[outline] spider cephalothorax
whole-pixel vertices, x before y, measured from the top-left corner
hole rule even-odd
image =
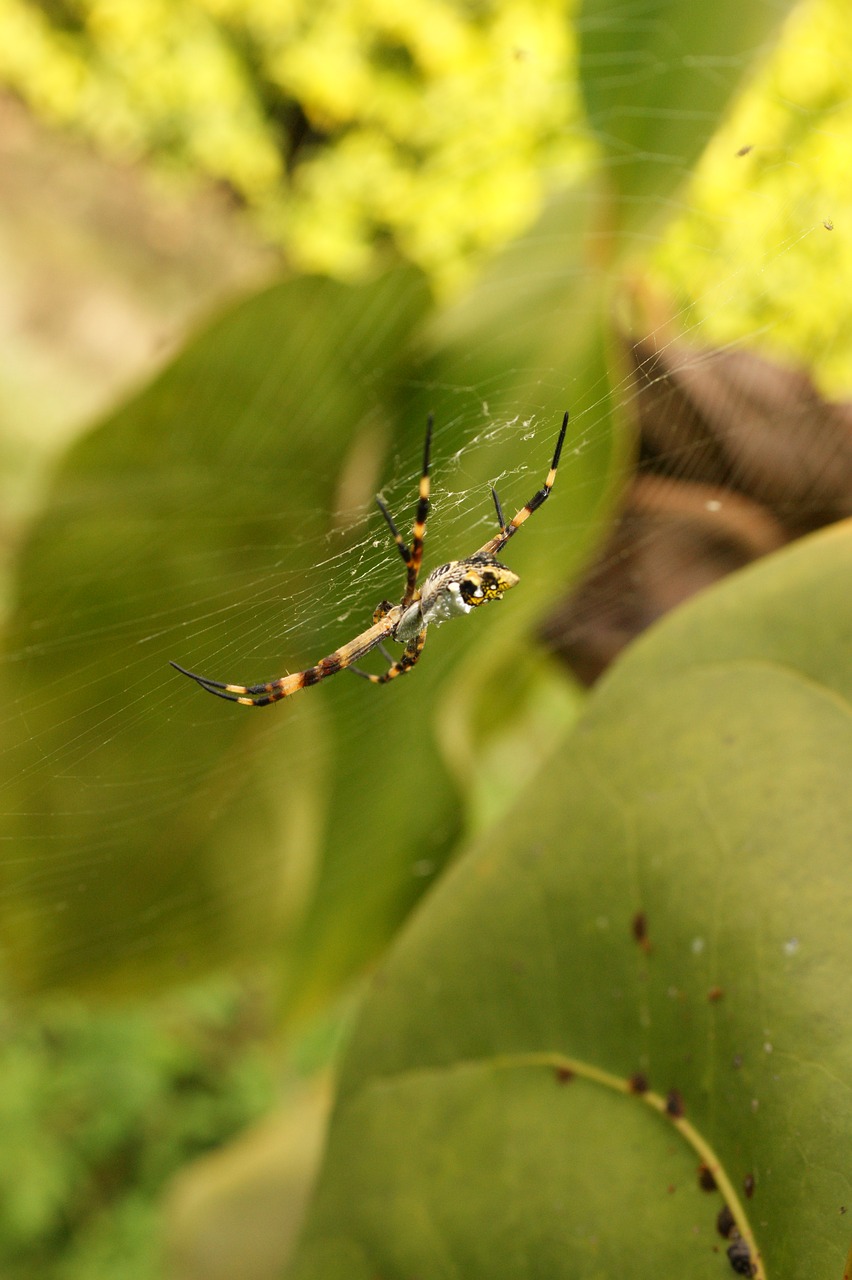
[[[374,612],[372,627],[312,667],[265,683],[247,686],[218,682],[186,670],[175,663],[170,664],[209,692],[224,699],[251,706],[266,706],[346,668],[374,683],[385,683],[413,669],[424,647],[427,627],[469,613],[476,607],[499,598],[520,581],[517,575],[496,559],[496,555],[533,512],[547,499],[554,483],[568,423],[568,412],[565,413],[550,469],[543,485],[507,525],[495,489],[491,491],[501,531],[471,556],[443,564],[430,573],[420,589],[418,584],[429,505],[429,479],[432,418],[428,423],[417,505],[410,548],[404,541],[381,497],[376,499],[407,568],[405,590],[400,604],[383,601]],[[377,647],[390,665],[381,676],[361,671],[351,664]],[[394,640],[406,646],[400,658],[395,660],[384,647],[384,640]]]
[[[492,556],[477,554],[467,559],[449,562],[432,571],[424,583],[420,597],[410,608],[419,611],[425,626],[468,613],[474,608],[502,597],[503,593],[518,583],[518,576]]]

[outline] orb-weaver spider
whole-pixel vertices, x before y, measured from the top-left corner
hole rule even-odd
[[[569,417],[565,412],[550,469],[543,485],[507,525],[495,488],[491,490],[501,531],[467,558],[447,563],[430,572],[421,589],[417,589],[429,506],[432,417],[428,420],[418,498],[410,548],[403,540],[381,496],[375,499],[408,570],[402,602],[394,605],[385,599],[375,610],[370,628],[308,669],[264,683],[247,686],[219,682],[189,671],[172,661],[171,665],[213,695],[247,706],[266,706],[348,668],[373,683],[383,684],[412,670],[422,654],[428,625],[469,613],[473,608],[497,599],[519,582],[518,576],[495,558],[497,553],[547,498],[554,484]],[[381,676],[362,671],[351,664],[375,648],[379,648],[390,665]],[[395,660],[383,646],[388,638],[405,645],[401,658]]]

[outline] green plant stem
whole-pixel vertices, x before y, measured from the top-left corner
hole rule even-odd
[[[555,1052],[500,1055],[494,1058],[494,1065],[501,1070],[530,1066],[546,1067],[558,1072],[588,1080],[619,1093],[632,1096],[666,1118],[692,1148],[712,1175],[723,1198],[732,1215],[738,1233],[748,1246],[753,1266],[753,1280],[768,1280],[767,1273],[750,1223],[732,1182],[716,1152],[696,1128],[683,1115],[672,1115],[668,1099],[651,1090],[637,1088],[635,1081],[623,1078],[584,1062]],[[852,1249],[850,1254],[843,1280],[852,1280]]]

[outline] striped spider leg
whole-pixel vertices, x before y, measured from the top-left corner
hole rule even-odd
[[[428,420],[416,511],[409,546],[401,536],[388,509],[380,495],[376,500],[406,567],[405,589],[400,603],[381,602],[368,629],[309,668],[263,683],[248,686],[219,682],[190,671],[172,661],[171,666],[215,696],[246,706],[266,706],[348,668],[372,683],[384,684],[412,670],[422,654],[428,626],[470,613],[476,607],[497,599],[519,582],[518,576],[496,558],[498,552],[550,495],[556,476],[569,418],[565,412],[550,469],[542,486],[507,524],[495,488],[491,490],[499,524],[499,532],[468,558],[448,562],[432,571],[418,589],[430,499],[430,457],[433,417]],[[378,647],[390,665],[380,676],[362,671],[352,664]],[[394,640],[404,646],[402,655],[396,661],[385,648],[385,640]]]

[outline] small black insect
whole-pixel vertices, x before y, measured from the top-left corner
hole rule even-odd
[[[685,1106],[683,1098],[680,1092],[676,1089],[671,1089],[666,1096],[665,1103],[665,1107],[667,1114],[673,1118],[680,1118],[684,1116],[685,1112]]]
[[[735,1220],[731,1211],[728,1205],[724,1205],[717,1216],[716,1227],[719,1234],[726,1239],[730,1238],[735,1228]]]
[[[726,1250],[731,1268],[736,1274],[751,1277],[756,1274],[756,1269],[751,1259],[751,1253],[747,1242],[741,1237],[737,1237]]]

